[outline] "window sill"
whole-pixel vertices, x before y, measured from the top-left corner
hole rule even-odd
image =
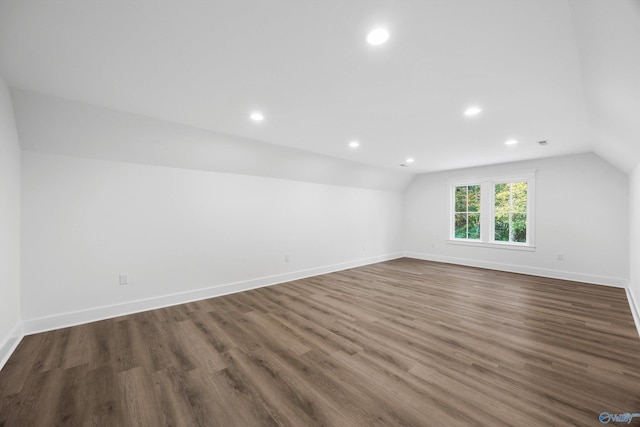
[[[446,241],[447,244],[488,248],[497,249],[501,249],[521,251],[535,252],[535,246],[529,245],[516,244],[508,243],[495,243],[475,241],[459,240],[451,239]]]

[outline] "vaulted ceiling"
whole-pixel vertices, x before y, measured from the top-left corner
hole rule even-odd
[[[628,172],[640,158],[640,0],[256,0],[62,1],[0,0],[0,73],[12,87],[326,155],[380,167],[424,172],[590,151],[594,151]],[[380,25],[389,30],[389,41],[375,47],[366,43],[367,32]],[[483,112],[470,118],[462,113],[470,106],[481,106]],[[260,110],[266,117],[262,122],[251,121],[249,113]],[[410,157],[416,160],[408,168],[399,166]],[[353,139],[361,144],[356,150],[347,146]],[[519,144],[504,145],[511,138]]]

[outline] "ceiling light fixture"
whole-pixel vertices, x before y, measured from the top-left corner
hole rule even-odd
[[[464,112],[464,115],[467,116],[474,116],[480,113],[483,110],[479,107],[475,106],[467,108]]]
[[[264,117],[262,113],[258,112],[252,112],[250,116],[251,120],[258,122],[263,121],[264,119]]]
[[[359,145],[360,145],[358,141],[354,140],[349,143],[349,147],[354,149],[359,147]]]
[[[414,163],[415,160],[412,158],[407,158],[406,161],[407,165],[408,164]]]
[[[389,31],[384,28],[376,28],[369,32],[367,36],[367,42],[371,45],[375,46],[380,45],[384,43],[388,40],[389,36]]]
[[[514,139],[510,139],[505,142],[505,145],[515,145],[519,142],[518,141]]]

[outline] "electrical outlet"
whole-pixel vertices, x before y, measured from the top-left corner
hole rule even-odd
[[[564,259],[564,254],[561,253],[557,255],[557,261],[563,261]]]
[[[129,283],[129,281],[128,274],[124,273],[126,274],[120,274],[119,277],[119,283],[121,286],[130,284]]]
[[[290,262],[290,258],[289,255],[285,255],[284,258],[284,262],[288,262],[286,263]]]

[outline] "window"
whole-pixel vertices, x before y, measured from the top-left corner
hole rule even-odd
[[[494,240],[502,242],[527,243],[527,182],[510,182],[508,183],[500,183],[494,185]]]
[[[534,222],[535,170],[498,176],[459,180],[450,180],[451,198],[451,227],[449,243],[527,250],[534,250]]]
[[[455,188],[455,238],[478,240],[480,239],[480,185],[473,185],[471,186],[459,186]]]

